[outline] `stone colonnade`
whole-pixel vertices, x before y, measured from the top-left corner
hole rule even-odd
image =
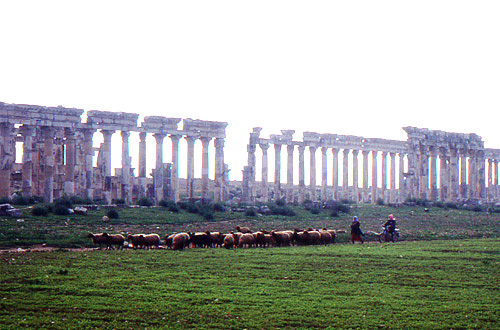
[[[183,119],[183,128],[179,130],[178,125],[181,119],[156,116],[146,116],[140,126],[137,125],[139,114],[99,111],[87,111],[87,122],[81,122],[81,117],[85,110],[69,108],[10,104],[0,103],[0,197],[6,197],[17,191],[22,191],[23,196],[42,196],[47,202],[66,194],[103,200],[107,202],[119,198],[131,203],[142,197],[149,197],[159,201],[163,199],[178,201],[180,197],[180,191],[184,191],[187,198],[198,196],[222,201],[226,198],[227,168],[224,162],[224,144],[226,123],[188,119]],[[196,140],[200,140],[203,146],[202,157],[201,191],[196,191],[194,168],[194,145]],[[140,133],[138,175],[134,176],[134,170],[131,165],[129,136],[132,131]],[[156,145],[156,161],[151,178],[147,177],[146,168],[147,148],[146,140],[148,133],[155,137]],[[183,137],[187,142],[187,152],[186,187],[180,187],[179,170],[179,142]],[[122,163],[113,176],[111,165],[112,149],[111,138],[120,131]],[[209,146],[212,139],[215,147],[215,181],[209,180]],[[171,163],[165,163],[163,159],[163,141],[168,136],[172,142]],[[22,163],[16,163],[16,142],[22,142]],[[103,141],[97,149],[92,146],[95,132],[101,132]],[[97,166],[94,166],[94,156],[97,151]]]
[[[500,157],[500,149],[485,149],[480,137],[474,134],[449,133],[409,127],[405,127],[408,137],[407,141],[376,139],[353,136],[304,132],[302,141],[293,141],[293,130],[283,130],[280,135],[271,135],[268,139],[260,137],[261,128],[254,128],[250,135],[248,147],[248,164],[243,171],[243,199],[248,202],[266,201],[270,199],[285,198],[287,202],[301,202],[305,200],[319,201],[347,199],[357,202],[376,202],[381,198],[387,203],[403,202],[408,198],[421,198],[436,201],[455,201],[471,198],[492,201],[497,201],[499,196],[498,179],[498,161]],[[271,185],[268,178],[268,150],[272,145],[275,151],[274,180]],[[286,184],[281,183],[281,162],[283,146],[286,146]],[[262,151],[261,182],[256,182],[257,164],[256,157],[257,147]],[[321,184],[317,186],[317,166],[316,161],[318,152],[321,152]],[[305,152],[307,148],[309,155],[309,183],[305,182]],[[294,182],[294,164],[295,150],[298,150],[298,182]],[[488,185],[485,184],[485,163],[488,164]],[[342,166],[342,178],[339,177],[339,166]],[[328,159],[332,159],[332,164],[328,164]],[[360,165],[362,174],[359,178]],[[439,158],[439,174],[437,163]]]

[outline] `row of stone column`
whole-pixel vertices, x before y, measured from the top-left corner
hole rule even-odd
[[[17,131],[20,135],[18,139],[23,143],[22,172],[22,192],[24,196],[41,195],[47,201],[54,200],[55,176],[63,174],[63,187],[59,195],[82,195],[94,198],[103,198],[111,202],[111,154],[112,150],[111,139],[116,130],[100,130],[104,140],[98,149],[97,167],[93,168],[93,160],[96,149],[92,146],[95,129],[87,128],[58,128],[47,126],[36,127],[29,125],[21,125]],[[0,143],[0,183],[3,197],[12,195],[11,177],[15,160],[16,129],[14,124],[0,123]],[[209,145],[212,138],[186,135],[187,147],[187,185],[186,189],[188,197],[194,197],[194,143],[199,138],[202,143],[202,153],[201,194],[202,198],[209,198]],[[130,131],[120,131],[122,141],[121,146],[122,163],[120,174],[113,179],[120,184],[119,197],[130,203],[130,191],[134,183],[131,171],[131,160],[129,148]],[[153,134],[156,141],[156,161],[154,173],[155,197],[158,201],[166,197],[164,183],[165,167],[163,161],[163,141],[167,134]],[[224,192],[224,138],[215,138],[215,187],[214,196],[217,201],[222,201]],[[179,141],[184,134],[169,134],[172,144],[171,182],[169,188],[172,193],[171,200],[179,201]],[[146,185],[146,180],[139,180],[146,177],[146,132],[140,132],[138,180]],[[57,168],[63,166],[63,173],[57,173]],[[97,188],[102,192],[101,196],[94,194]],[[59,153],[59,161],[54,160]],[[35,142],[39,149],[35,151]]]
[[[273,198],[284,198],[288,201],[293,201],[297,192],[294,183],[294,153],[297,145],[298,153],[298,202],[304,201],[306,197],[312,200],[349,199],[358,202],[375,202],[380,198],[387,202],[402,202],[408,197],[427,199],[435,201],[454,201],[458,199],[477,198],[497,199],[499,194],[498,190],[498,160],[488,158],[488,184],[486,190],[484,153],[480,151],[444,151],[439,155],[440,169],[438,174],[437,168],[437,154],[435,149],[431,149],[428,158],[425,153],[413,154],[372,150],[342,149],[326,147],[306,146],[300,143],[287,145],[286,185],[281,183],[282,144],[274,144],[274,180],[272,186],[269,182],[268,157],[269,143],[259,143],[262,159],[260,191],[262,199],[266,201],[270,199],[269,192],[273,193]],[[321,185],[317,187],[317,173],[316,154],[319,149],[321,153]],[[307,147],[309,153],[310,185],[305,182],[305,151]],[[256,168],[255,154],[256,145],[248,145],[250,165]],[[358,176],[360,155],[362,159],[362,183]],[[333,159],[330,172],[327,155],[329,148]],[[339,159],[342,158],[343,174],[339,179]],[[381,173],[381,187],[377,185]],[[352,164],[348,164],[350,160],[349,154],[352,154]],[[352,177],[352,186],[349,186],[349,177]],[[371,182],[367,181],[371,170]],[[343,157],[338,157],[341,149]],[[371,169],[368,167],[371,156]],[[378,169],[380,157],[381,169]],[[396,160],[400,162],[396,168]],[[329,172],[331,179],[328,183]],[[440,184],[438,188],[438,175]],[[339,180],[343,180],[341,186]],[[395,188],[398,181],[398,189]]]
[[[282,188],[281,177],[281,144],[274,144],[274,182],[271,190],[268,179],[268,155],[269,143],[260,143],[259,146],[262,152],[262,179],[261,183],[262,199],[269,200],[269,190],[279,197],[286,197],[287,201],[293,201],[295,192],[293,179],[295,145],[298,150],[298,202],[305,201],[307,193],[310,200],[344,199],[351,199],[355,201],[374,201],[390,192],[389,201],[394,202],[406,196],[404,189],[404,165],[405,154],[399,154],[399,195],[396,191],[396,152],[380,152],[375,150],[359,150],[343,149],[343,168],[342,187],[339,183],[339,151],[342,149],[327,147],[306,146],[302,144],[296,144],[286,145],[287,151],[287,167],[286,184]],[[317,188],[316,179],[317,168],[316,156],[318,148],[321,152],[321,185]],[[310,180],[307,191],[305,179],[305,151],[307,147],[309,151],[309,158]],[[363,178],[361,191],[359,188],[358,167],[358,156],[361,151],[363,158]],[[377,166],[379,154],[382,158],[382,186],[378,188]],[[255,168],[255,146],[249,145],[248,148],[250,164]],[[370,153],[372,158],[372,164],[371,173],[372,177],[371,186],[368,181],[369,175],[368,161]],[[333,158],[330,172],[327,153],[330,148]],[[387,171],[387,154],[391,155],[389,177]],[[349,163],[349,153],[352,153],[352,168]],[[352,186],[349,186],[349,176],[352,176]],[[328,175],[329,171],[331,175],[331,183],[328,182]],[[390,178],[390,186],[387,187],[387,178]]]

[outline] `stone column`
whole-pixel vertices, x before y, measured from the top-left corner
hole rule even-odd
[[[378,151],[373,150],[372,153],[372,198],[372,203],[376,203],[378,198],[378,193],[377,180],[378,182],[377,173],[377,159]]]
[[[32,179],[33,181],[33,162],[32,158],[33,148],[33,136],[34,130],[32,126],[26,125],[21,126],[21,133],[24,139],[23,145],[22,174],[22,190],[23,196],[32,196],[33,192]]]
[[[435,147],[430,147],[430,199],[433,201],[437,201],[438,194],[437,189],[437,152]]]
[[[428,148],[424,146],[421,146],[420,155],[420,163],[419,161],[420,175],[419,186],[420,190],[419,193],[419,197],[422,199],[427,199],[428,197],[429,185],[429,163]]]
[[[485,188],[486,184],[485,171],[485,155],[483,150],[479,150],[477,153],[476,163],[477,165],[477,194],[476,196],[481,199],[487,198],[486,197]]]
[[[187,195],[190,199],[194,197],[194,148],[195,138],[192,136],[185,136],[185,140],[187,141],[187,171],[186,186],[187,184],[186,191]]]
[[[369,193],[368,186],[369,188],[368,177],[368,159],[370,151],[368,150],[364,150],[362,151],[363,157],[363,202],[367,202],[369,199]]]
[[[395,186],[396,178],[396,168],[395,170],[396,153],[394,152],[390,152],[390,195],[389,199],[392,204],[396,201],[396,193],[395,195],[396,189],[396,184]]]
[[[103,143],[101,146],[100,155],[99,160],[100,160],[99,164],[102,170],[104,176],[107,177],[111,176],[111,138],[115,131],[111,130],[102,130],[101,132],[103,136]]]
[[[268,154],[269,144],[265,143],[267,144],[260,144],[260,147],[262,151],[262,181],[261,179],[262,187],[262,193],[263,199],[266,203],[269,199],[269,194],[268,196],[269,191],[268,176]]]
[[[342,192],[343,190],[342,197],[345,199],[350,199],[348,176],[349,172],[349,156],[350,150],[348,149],[344,149],[343,152],[343,187]]]
[[[131,158],[129,154],[129,140],[130,132],[126,131],[121,131],[122,143],[122,161],[121,180],[120,195],[127,205],[131,202],[129,194],[130,184],[130,176],[131,162]]]
[[[85,191],[86,197],[90,198],[94,198],[93,193],[94,192],[93,187],[94,175],[93,168],[93,160],[94,154],[93,141],[94,129],[81,129],[84,137],[84,142],[83,140],[84,145],[83,149],[84,157],[84,163],[85,183],[84,188],[85,186]]]
[[[322,158],[322,178],[321,183],[322,181],[321,195],[321,199],[322,201],[326,201],[328,199],[327,192],[327,153],[328,147],[323,147],[321,148]]]
[[[317,150],[315,146],[309,146],[310,158],[310,188],[311,198],[312,202],[317,200],[316,191],[316,150]]]
[[[225,197],[225,191],[224,166],[224,146],[225,142],[223,138],[217,138],[214,140],[215,152],[215,189],[216,187],[215,196],[215,201],[220,202],[224,201]]]
[[[44,141],[43,149],[44,155],[44,160],[42,161],[43,167],[42,175],[43,177],[43,196],[45,201],[50,203],[53,202],[54,192],[54,146],[55,130],[51,127],[44,126],[42,129],[42,134]]]
[[[358,175],[359,170],[358,169],[358,158],[359,150],[352,150],[353,160],[353,188],[354,198],[353,200],[358,203],[360,200],[359,192]]]
[[[179,202],[179,141],[181,137],[180,135],[175,135],[171,134],[169,136],[171,140],[172,146],[172,155],[171,178],[171,184],[172,198],[174,202]]]
[[[70,196],[75,195],[75,177],[76,155],[76,138],[74,129],[65,128],[66,144],[66,158],[64,180],[64,193]]]
[[[449,200],[454,201],[456,201],[458,197],[458,180],[459,176],[458,159],[458,153],[456,148],[451,148],[450,151],[450,185]]]
[[[138,134],[140,138],[139,147],[139,166],[138,177],[143,178],[147,177],[146,176],[146,167],[147,169],[146,162],[147,158],[146,153],[147,150],[146,143],[147,132],[142,132]]]
[[[211,140],[211,137],[201,137],[200,139],[202,142],[202,181],[201,194],[203,199],[207,199],[209,198],[208,194],[209,190],[208,191],[209,177],[209,144]]]
[[[304,202],[305,198],[305,168],[304,153],[305,149],[304,145],[299,145],[298,149],[299,153],[299,203],[300,203]]]
[[[288,203],[292,203],[294,195],[293,190],[293,159],[294,145],[287,145],[287,190],[286,195],[287,193],[286,199]]]
[[[448,158],[447,152],[443,147],[440,151],[440,178],[439,199],[441,201],[446,201],[448,194],[449,181]]]
[[[499,173],[498,162],[500,162],[496,159],[493,160],[494,166],[494,180],[493,184],[494,192],[494,197],[495,201],[498,200],[498,191],[499,179],[498,177]]]
[[[468,194],[467,179],[468,175],[467,170],[467,155],[466,150],[462,149],[460,149],[460,198],[463,199],[467,198]]]
[[[473,199],[476,195],[477,190],[476,179],[475,181],[476,175],[476,152],[475,150],[469,150],[469,163],[468,170],[469,168],[468,177],[468,197]]]
[[[332,198],[335,200],[339,199],[338,198],[338,157],[339,149],[333,148],[332,149],[332,157],[333,155],[332,164],[332,187],[333,191]]]
[[[491,201],[493,198],[493,186],[492,188],[493,181],[493,177],[492,173],[493,169],[493,159],[488,159],[488,175],[487,180],[488,184],[487,195],[487,201]]]
[[[281,198],[281,144],[274,144],[275,156],[275,162],[274,189],[274,196],[275,200],[277,200]]]
[[[154,133],[154,137],[156,142],[156,159],[155,166],[154,175],[153,179],[154,183],[155,196],[157,201],[158,202],[164,199],[164,191],[163,187],[165,170],[163,162],[163,143],[165,136],[165,134]]]
[[[11,174],[15,158],[15,146],[14,125],[9,123],[3,122],[5,123],[0,123],[0,197],[8,197],[12,194],[11,181]]]
[[[398,202],[404,202],[406,199],[406,194],[407,194],[405,181],[404,172],[404,162],[405,154],[401,153],[399,155],[399,179],[398,198]]]
[[[383,152],[381,153],[382,159],[382,165],[381,163],[382,169],[382,181],[381,188],[382,192],[381,192],[383,200],[386,201],[387,201],[387,152]]]

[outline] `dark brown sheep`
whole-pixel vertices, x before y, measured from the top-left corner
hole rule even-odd
[[[239,238],[238,247],[241,248],[245,247],[245,246],[249,248],[253,247],[253,246],[255,243],[255,238],[253,234],[249,233],[243,233]]]
[[[166,235],[164,238],[166,247],[171,249],[173,245],[173,238],[176,234],[175,232],[174,234]]]
[[[252,231],[248,228],[250,227],[244,227],[236,226],[236,232],[245,233],[252,233]]]
[[[136,234],[134,235],[129,235],[127,236],[127,240],[131,243],[134,249],[138,249],[137,248],[141,249],[144,247],[143,240],[143,235],[141,234]]]
[[[105,232],[103,235],[106,239],[106,243],[108,247],[108,249],[113,249],[113,245],[117,245],[118,249],[123,249],[125,240],[124,236],[120,234],[109,234]]]
[[[200,247],[202,248],[210,246],[211,241],[210,232],[197,232],[195,233],[189,233],[191,246],[194,247]]]
[[[91,238],[93,243],[96,244],[98,244],[100,249],[102,249],[102,246],[103,244],[107,246],[107,240],[103,233],[94,234],[92,233],[88,233],[87,238]]]
[[[266,245],[265,234],[261,231],[253,233],[253,235],[255,239],[255,245],[259,247],[265,247]]]
[[[221,247],[223,243],[224,238],[224,234],[223,234],[220,232],[211,232],[210,235],[210,246],[213,247]]]
[[[153,247],[154,247],[158,248],[160,244],[160,236],[157,234],[146,234],[148,235],[141,234],[140,236],[141,242],[143,247],[150,249]]]
[[[172,239],[172,249],[175,250],[183,250],[184,248],[189,246],[190,241],[190,237],[188,233],[178,233],[174,235]]]
[[[230,234],[226,234],[224,237],[223,243],[222,247],[229,249],[234,247],[238,245],[239,241],[239,235],[236,234],[231,232]]]

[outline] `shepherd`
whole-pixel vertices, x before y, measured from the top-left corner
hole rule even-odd
[[[357,217],[358,216],[354,216],[352,221],[351,228],[351,240],[352,244],[355,244],[355,241],[359,241],[362,245],[363,243],[362,235],[363,237],[364,235],[360,228],[360,223]]]

